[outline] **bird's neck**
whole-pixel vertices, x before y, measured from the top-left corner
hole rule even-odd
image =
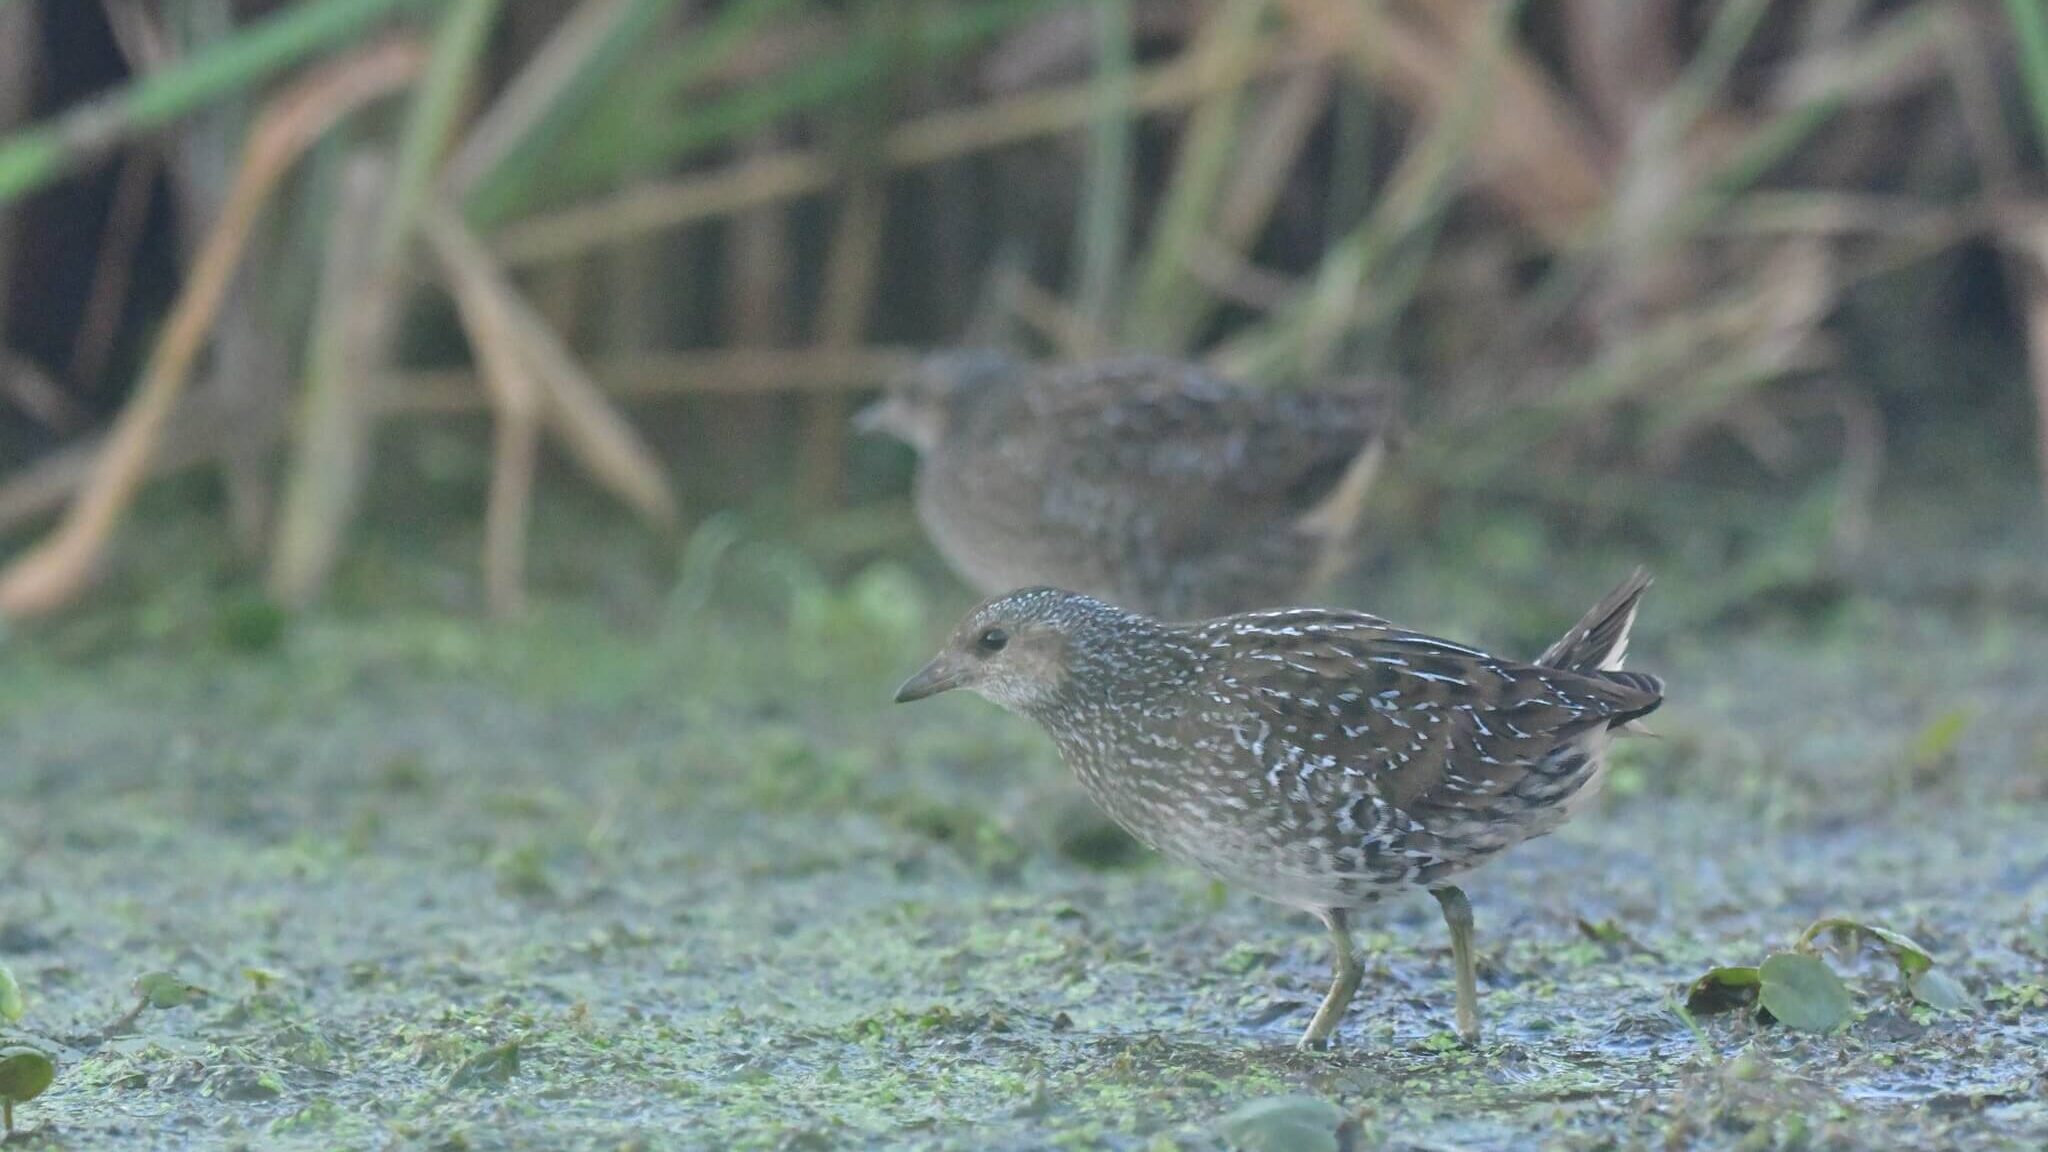
[[[1125,731],[1179,709],[1185,686],[1192,683],[1200,667],[1200,650],[1171,626],[1142,616],[1124,615],[1112,622],[1076,633],[1068,654],[1066,675],[1053,693],[1031,713],[1063,746],[1072,738],[1099,744],[1109,733]]]

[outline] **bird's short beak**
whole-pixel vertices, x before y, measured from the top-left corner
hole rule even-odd
[[[945,656],[935,658],[900,687],[894,698],[896,703],[905,703],[915,701],[959,687],[964,679],[961,673],[950,665]]]

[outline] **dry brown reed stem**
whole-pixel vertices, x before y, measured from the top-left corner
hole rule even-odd
[[[760,27],[717,60],[708,63],[684,90],[694,93],[729,91],[751,86],[790,69],[803,66],[844,46],[846,37],[843,19],[818,13],[791,11],[778,23]]]
[[[385,156],[365,147],[350,155],[342,168],[336,205],[327,227],[295,437],[270,551],[269,592],[282,605],[301,608],[317,598],[342,550],[342,542],[368,469],[374,393],[373,383],[386,358],[399,289],[392,271],[362,239],[374,235],[388,205],[392,168]]]
[[[2025,309],[2029,362],[2036,407],[2036,433],[2038,465],[2042,476],[2044,502],[2048,502],[2048,265],[2038,269],[2035,282],[2028,292]]]
[[[867,346],[842,350],[800,349],[725,349],[631,354],[592,363],[591,374],[604,383],[603,394],[620,399],[709,395],[729,396],[834,393],[870,389],[916,365],[919,352],[910,348]],[[390,377],[383,390],[382,411],[394,413],[473,413],[485,403],[475,374],[467,368],[406,371]]]
[[[1575,90],[1609,139],[1627,139],[1640,119],[1655,110],[1657,94],[1666,90],[1682,68],[1672,33],[1683,26],[1675,9],[1678,0],[1567,0],[1560,12],[1564,52]]]
[[[524,337],[524,348],[543,387],[545,414],[571,456],[591,478],[639,514],[648,527],[664,537],[673,537],[681,528],[681,514],[673,486],[659,458],[619,412],[587,370],[569,352],[555,332],[520,294],[511,290],[502,269],[493,267],[507,289],[505,302]]]
[[[585,0],[558,25],[467,132],[442,169],[441,184],[444,193],[458,204],[524,140],[579,78],[592,55],[632,9],[636,0]]]
[[[634,239],[647,233],[707,219],[722,217],[829,189],[834,181],[834,164],[822,152],[764,156],[745,160],[709,175],[642,186],[580,206],[529,217],[498,231],[493,248],[508,265],[519,266],[576,258],[593,249]]]
[[[11,472],[0,488],[0,532],[11,531],[60,509],[90,480],[105,442],[104,438],[87,433]],[[280,423],[251,423],[209,398],[200,402],[187,401],[173,413],[147,463],[146,474],[152,476],[176,472],[217,457],[224,430],[232,428],[239,435],[251,437],[268,446],[281,438]]]
[[[258,315],[261,286],[269,282],[270,268],[238,272],[219,307],[211,337],[210,373],[198,387],[222,398],[246,422],[288,405],[280,386],[285,377],[288,352],[281,337]],[[241,139],[233,110],[221,108],[197,114],[176,133],[143,147],[159,150],[177,219],[181,256],[188,265],[224,206]],[[256,558],[266,545],[272,502],[271,467],[267,456],[232,440],[222,446],[219,460],[236,546],[245,557]],[[141,0],[102,0],[101,6],[118,47],[135,75],[160,75],[177,70],[184,55],[167,26],[163,6]],[[186,38],[226,32],[229,22],[226,2],[214,0],[186,12]],[[126,255],[115,235],[123,210],[117,202],[103,247],[118,280],[126,278]],[[131,224],[139,233],[147,227],[147,210],[152,181],[145,176],[133,190],[141,197]],[[261,262],[270,249],[261,235],[257,254],[243,256],[244,269]],[[121,303],[125,290],[104,297],[112,306]],[[81,339],[96,339],[91,326],[81,326]],[[99,347],[113,341],[111,325]],[[97,380],[93,377],[79,376],[81,385]]]
[[[764,396],[869,390],[912,367],[918,354],[912,349],[872,346],[830,353],[812,349],[734,349],[629,355],[596,363],[591,370],[606,398],[625,399],[697,395]],[[67,445],[10,474],[0,486],[0,532],[7,532],[63,506],[90,478],[104,447],[104,439],[87,438]],[[222,438],[231,434],[259,447],[276,443],[284,433],[281,422],[249,423],[211,398],[200,398],[177,409],[146,464],[146,475],[167,474],[217,456]],[[376,412],[390,415],[423,414],[462,415],[490,405],[474,369],[452,368],[398,372],[376,382]]]
[[[842,176],[841,165],[825,151],[746,160],[708,175],[648,184],[568,209],[531,217],[502,229],[492,247],[505,262],[517,266],[571,257],[597,247],[624,242],[644,234],[830,189]],[[883,134],[881,164],[892,169],[924,166],[1086,126],[1095,113],[1096,85],[1086,82],[962,109],[936,112],[903,123]],[[1344,44],[1311,43],[1210,57],[1185,57],[1136,73],[1130,101],[1134,112],[1152,113],[1179,108],[1208,94],[1242,85],[1254,79],[1314,66],[1343,50]]]
[[[146,146],[129,151],[120,164],[85,310],[74,339],[69,364],[70,377],[75,387],[91,392],[104,374],[128,294],[134,258],[147,222],[150,201],[162,158],[155,148]]]
[[[734,349],[776,349],[793,344],[796,269],[788,207],[778,202],[735,214],[716,239],[723,253],[718,319],[724,344]],[[719,476],[727,491],[736,491],[771,476],[784,478],[777,453],[762,453],[759,438],[779,431],[784,406],[776,397],[753,397],[729,403],[693,406],[692,416],[702,425],[701,444],[713,475]],[[767,156],[780,146],[777,132],[765,132],[745,145],[749,156]],[[709,236],[685,234],[667,239],[669,245],[684,245],[712,240]],[[660,250],[658,243],[619,248],[617,260],[632,254]],[[613,347],[613,352],[633,352],[658,347],[658,340],[639,340],[628,347]]]
[[[1057,359],[1076,361],[1097,355],[1110,344],[1108,337],[1063,299],[1034,280],[1021,267],[1003,270],[1002,296],[1014,319],[1053,347]]]
[[[2048,207],[2029,206],[2005,210],[2002,230],[2006,244],[2025,267],[2022,279],[2024,296],[2022,305],[2032,389],[2036,408],[2036,447],[2044,500],[2048,504]]]
[[[487,256],[452,211],[438,205],[430,207],[422,218],[422,234],[441,269],[443,280],[456,302],[459,321],[470,343],[495,420],[492,474],[487,505],[483,564],[487,601],[495,615],[511,615],[523,609],[525,544],[542,417],[542,388],[522,347],[523,339]]]
[[[85,416],[65,391],[38,364],[0,345],[0,398],[11,403],[32,419],[54,431],[67,432],[84,423]]]
[[[1328,105],[1334,66],[1326,63],[1299,71],[1271,85],[1219,92],[1194,106],[1179,134],[1175,167],[1167,180],[1120,321],[1124,343],[1163,353],[1182,353],[1199,338],[1215,311],[1214,293],[1194,268],[1194,249],[1203,245],[1242,254],[1261,233],[1281,193],[1295,173],[1296,162],[1314,124]],[[1203,53],[1236,50],[1257,42],[1267,0],[1233,0],[1211,14],[1190,52]]]
[[[726,295],[720,320],[729,344],[743,348],[773,348],[789,343],[793,326],[790,304],[793,290],[795,266],[787,210],[778,203],[734,214],[724,239]],[[772,157],[773,142],[754,142],[749,151],[761,158]]]
[[[556,429],[574,459],[597,481],[644,518],[655,531],[672,535],[680,525],[680,513],[665,469],[536,309],[512,284],[508,275],[475,238],[452,207],[444,203],[435,208],[436,253],[446,267],[455,255],[470,286],[489,290],[493,307],[506,321],[491,328],[519,356],[537,384],[544,419]]]
[[[887,206],[884,186],[873,166],[857,163],[845,190],[827,258],[815,343],[826,352],[857,346],[868,324],[878,275],[881,238]],[[825,394],[812,397],[805,403],[803,449],[799,465],[798,488],[804,502],[813,509],[825,509],[837,504],[844,464],[849,409],[843,394]]]
[[[877,276],[879,240],[886,203],[878,181],[858,178],[848,189],[827,267],[817,343],[822,350],[832,351],[856,346],[867,325]],[[799,485],[808,506],[824,509],[837,504],[844,462],[848,407],[843,394],[829,393],[812,397],[806,402],[804,448]]]
[[[1475,176],[1494,198],[1552,241],[1563,242],[1608,198],[1608,162],[1603,149],[1541,67],[1509,44],[1495,67],[1489,112],[1481,119],[1471,153],[1477,165]],[[1366,79],[1421,115],[1433,118],[1448,110],[1459,97],[1461,71],[1491,18],[1479,9],[1490,0],[1401,5],[1417,15],[1405,16],[1390,7],[1339,0],[1285,0],[1285,6],[1314,42],[1341,46],[1353,55]]]
[[[386,40],[314,71],[269,102],[252,127],[221,216],[203,243],[134,393],[116,421],[91,478],[51,535],[0,572],[0,616],[15,618],[45,614],[67,605],[80,593],[146,471],[151,452],[186,383],[193,362],[203,346],[261,212],[278,183],[302,153],[349,113],[412,82],[427,58],[417,42]]]
[[[1999,200],[2014,195],[2019,178],[2019,162],[2024,153],[2004,117],[2000,78],[2005,52],[2003,45],[2009,26],[1995,19],[1972,18],[1966,10],[1943,10],[1939,26],[1940,49],[1955,92],[1958,118],[1965,127],[1987,192]]]
[[[1245,254],[1265,229],[1322,112],[1328,110],[1335,76],[1330,65],[1299,71],[1252,105],[1241,139],[1241,153],[1227,176],[1208,229],[1191,239],[1182,255],[1186,277],[1209,296],[1241,300],[1234,291],[1242,282],[1216,276],[1220,268],[1245,266]],[[1184,351],[1214,314],[1214,299],[1194,299],[1176,304],[1177,317],[1165,323],[1171,338],[1167,351]]]
[[[1186,253],[1189,274],[1203,284],[1205,289],[1222,300],[1259,313],[1272,313],[1297,298],[1304,288],[1298,279],[1255,264],[1242,253],[1198,237]]]
[[[1309,142],[1318,117],[1327,109],[1333,87],[1333,70],[1328,65],[1303,70],[1290,77],[1254,109],[1246,136],[1244,158],[1232,171],[1219,200],[1212,237],[1239,253],[1248,249],[1270,219],[1301,154]]]
[[[1044,15],[1018,25],[992,45],[975,70],[982,89],[1007,94],[1027,89],[1045,81],[1087,70],[1094,57],[1098,41],[1093,12],[1084,4],[1050,6]],[[1142,42],[1181,42],[1194,37],[1201,22],[1212,17],[1215,5],[1174,0],[1135,0],[1129,13],[1135,38]]]

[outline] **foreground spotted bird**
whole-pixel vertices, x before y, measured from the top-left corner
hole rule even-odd
[[[1426,887],[1438,900],[1450,930],[1456,974],[1458,1032],[1470,1041],[1479,1034],[1470,906],[1452,878],[1523,841],[1556,829],[1599,784],[1608,737],[1662,703],[1658,679],[1620,670],[1646,575],[1638,570],[1530,665],[1402,629],[1372,615],[1317,609],[1262,611],[1185,624],[1166,623],[1064,590],[1037,587],[991,600],[970,614],[935,658],[898,690],[899,703],[962,687],[1042,724],[1090,796],[1139,841],[1258,895],[1311,912],[1328,926],[1334,945],[1334,983],[1301,1040],[1303,1047],[1322,1046],[1335,1028],[1361,980],[1348,914],[1408,885]]]
[[[1184,619],[1293,602],[1341,569],[1386,444],[1390,398],[1386,388],[1287,392],[1240,388],[1185,362],[1141,356],[1056,369],[1033,365],[993,352],[957,352],[931,356],[856,419],[863,428],[894,434],[921,454],[914,494],[919,515],[935,545],[969,581],[986,593],[1052,583],[1167,618]]]

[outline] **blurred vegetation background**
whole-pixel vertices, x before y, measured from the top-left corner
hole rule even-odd
[[[436,450],[392,450],[398,436],[453,427],[463,515],[480,525],[482,598],[500,613],[522,605],[536,472],[549,461],[628,508],[654,539],[680,539],[721,508],[789,518],[826,558],[878,553],[912,540],[900,451],[848,438],[849,405],[926,347],[994,342],[1061,359],[1139,350],[1185,355],[1278,388],[1365,371],[1398,373],[1412,434],[1373,515],[1383,541],[1470,498],[1511,503],[1565,530],[1665,526],[1662,548],[1683,550],[1685,525],[1713,516],[1806,533],[1795,560],[1765,549],[1751,586],[1794,584],[1858,562],[1883,483],[1945,491],[1963,475],[2019,475],[2048,459],[2048,15],[2035,0],[415,0],[0,0],[0,525],[12,552],[0,574],[0,615],[42,616],[78,602],[146,487],[171,472],[200,477],[245,565],[286,606],[321,596],[372,490],[418,495],[439,485]]]

